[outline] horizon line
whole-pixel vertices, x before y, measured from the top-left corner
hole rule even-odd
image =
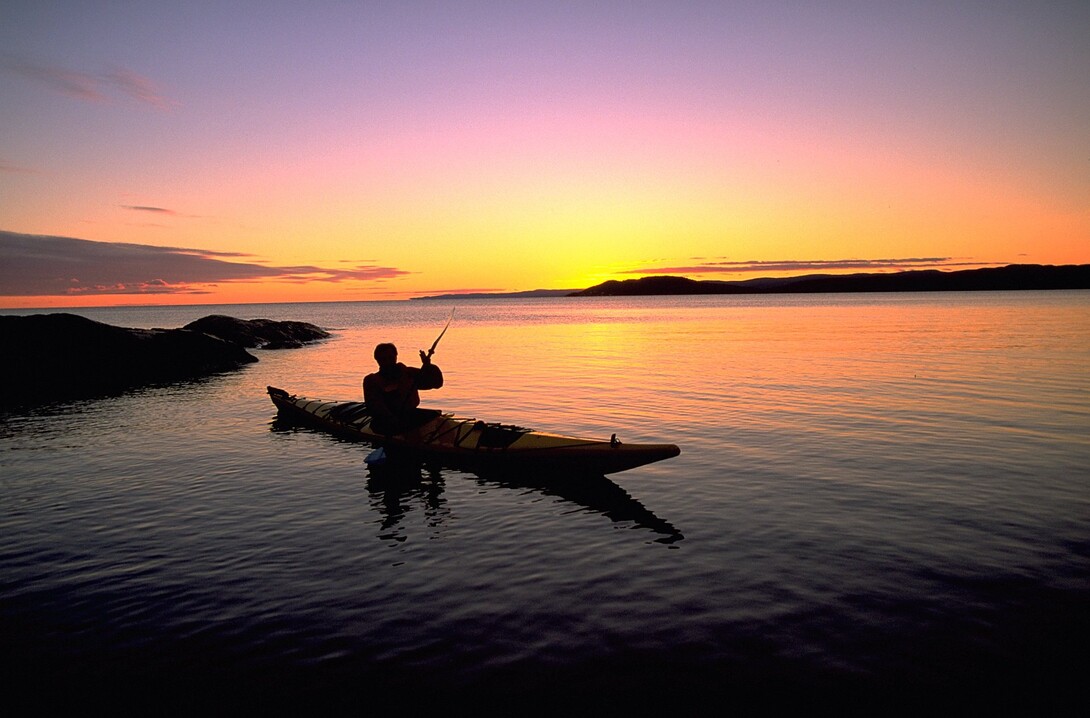
[[[571,296],[560,292],[580,292],[592,287],[570,289],[541,289],[483,292],[476,290],[467,290],[464,294],[449,290],[436,294],[423,293],[396,299],[351,299],[209,302],[137,303],[51,306],[28,306],[24,307],[0,306],[0,312],[34,311],[39,312],[62,312],[66,310],[95,309],[137,309],[179,307],[244,306],[294,304],[314,304],[408,302],[423,300],[458,299],[470,300],[508,297],[536,292],[549,293],[527,298],[548,299],[562,299]],[[853,276],[862,275],[885,276],[914,272],[930,272],[951,273],[977,270],[932,268],[934,269],[906,269],[889,272],[802,273],[775,277],[762,277],[743,280],[697,279],[686,276],[649,273],[637,278],[606,280],[591,287],[611,282],[631,282],[650,277],[671,278],[719,284],[745,284],[774,279],[783,280],[822,276]],[[1055,267],[1089,267],[1090,263],[1079,264],[997,263],[977,269],[1002,268],[1020,266]],[[66,295],[40,295],[45,296],[66,297]]]

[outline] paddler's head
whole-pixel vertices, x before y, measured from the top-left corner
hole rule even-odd
[[[374,357],[381,371],[393,368],[397,362],[397,349],[395,345],[391,343],[379,343],[374,350]]]

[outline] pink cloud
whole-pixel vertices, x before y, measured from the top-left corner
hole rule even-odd
[[[379,282],[410,274],[408,270],[374,264],[360,264],[350,267],[333,268],[309,265],[291,266],[272,266],[243,261],[228,261],[223,258],[243,258],[249,255],[193,249],[92,241],[73,238],[30,235],[0,231],[0,296],[37,296],[115,294],[184,294],[203,293],[206,287],[217,282],[237,282],[284,281],[296,283],[322,282],[337,283],[352,281]]]

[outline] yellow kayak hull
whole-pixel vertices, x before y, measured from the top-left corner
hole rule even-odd
[[[282,417],[350,439],[364,441],[396,451],[410,451],[451,466],[473,470],[508,470],[597,474],[615,473],[679,455],[681,450],[674,444],[628,444],[615,440],[595,440],[535,431],[515,426],[483,422],[433,410],[419,410],[419,425],[400,434],[382,434],[373,429],[370,415],[362,402],[332,401],[296,396],[276,387],[268,387],[269,395]]]

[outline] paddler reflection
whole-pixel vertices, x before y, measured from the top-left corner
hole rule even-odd
[[[444,494],[444,482],[439,467],[407,459],[401,461],[395,460],[368,464],[367,488],[371,505],[378,513],[381,519],[377,536],[380,540],[395,542],[389,545],[396,545],[406,540],[412,529],[401,524],[419,501],[423,508],[425,525],[433,529],[439,527],[450,514]]]

